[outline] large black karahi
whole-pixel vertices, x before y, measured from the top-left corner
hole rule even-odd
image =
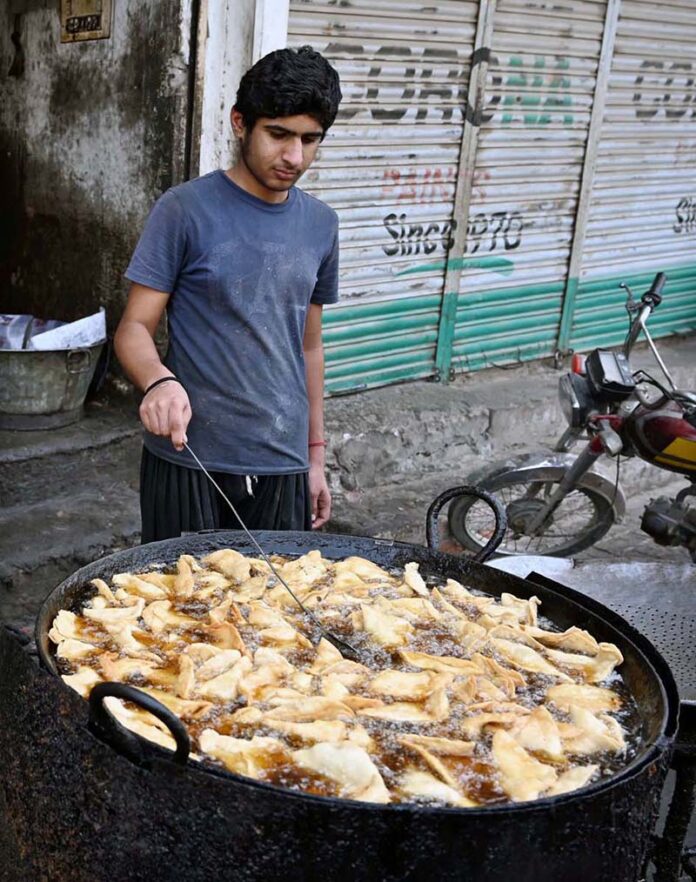
[[[643,721],[641,749],[627,767],[617,775],[570,794],[523,804],[475,809],[429,808],[413,805],[375,805],[295,793],[190,762],[183,767],[171,762],[171,755],[143,741],[141,763],[126,757],[89,728],[88,704],[57,678],[46,631],[60,608],[76,608],[93,592],[88,580],[175,561],[182,552],[200,556],[223,546],[254,554],[248,540],[238,532],[217,532],[183,537],[120,552],[83,568],[55,589],[42,608],[36,628],[44,670],[0,627],[0,881],[5,882],[208,882],[227,879],[241,882],[372,880],[379,882],[470,880],[485,882],[637,882],[648,849],[677,721],[678,696],[670,672],[656,650],[618,615],[573,590],[538,586],[481,565],[414,546],[355,537],[293,533],[259,533],[258,538],[269,552],[298,556],[316,547],[328,559],[359,555],[387,567],[399,567],[416,560],[423,576],[450,577],[495,596],[507,591],[521,597],[540,596],[543,613],[562,629],[574,625],[589,630],[597,639],[615,643],[626,658],[620,672],[636,700]]]

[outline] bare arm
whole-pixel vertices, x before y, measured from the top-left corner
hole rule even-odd
[[[137,388],[143,391],[152,383],[160,378],[173,375],[171,371],[161,363],[154,341],[155,332],[170,295],[138,284],[131,284],[127,305],[114,337],[114,349],[123,369]],[[180,451],[186,438],[186,429],[191,417],[191,409],[187,394],[179,382],[161,383],[143,398],[140,408],[140,417],[146,429],[154,434],[170,437],[175,448]]]
[[[323,398],[324,388],[324,354],[321,334],[322,318],[322,305],[310,304],[306,324],[303,345],[309,406],[309,441],[324,440]],[[321,446],[309,447],[309,460],[310,464],[309,481],[312,500],[313,528],[318,528],[330,520],[331,498],[325,474],[325,448]]]

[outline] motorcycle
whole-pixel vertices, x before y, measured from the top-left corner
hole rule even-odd
[[[619,464],[623,457],[638,457],[664,470],[685,475],[690,483],[673,498],[662,496],[651,500],[642,514],[641,528],[662,546],[685,546],[696,562],[696,466],[696,393],[678,390],[646,326],[651,313],[660,306],[666,276],[658,272],[649,290],[637,301],[626,284],[629,329],[621,351],[597,348],[585,356],[574,354],[570,371],[559,379],[559,401],[568,426],[551,452],[532,453],[487,466],[468,476],[467,484],[496,495],[506,511],[508,529],[496,553],[571,556],[598,542],[625,513],[625,497],[619,483]],[[463,547],[477,553],[490,538],[490,511],[476,497],[464,494],[451,503],[448,514],[449,533]],[[665,384],[643,370],[633,371],[630,364],[631,351],[642,332],[665,378]],[[614,477],[598,461],[605,456],[617,461]],[[567,452],[582,439],[587,443],[577,456]]]

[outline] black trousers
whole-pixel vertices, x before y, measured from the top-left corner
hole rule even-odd
[[[205,529],[241,529],[238,521],[218,492],[200,470],[177,465],[161,459],[143,448],[140,477],[141,529],[141,543],[146,543],[180,536],[183,532],[194,532]],[[306,531],[311,529],[311,503],[307,472],[284,475],[259,476],[255,479],[219,472],[210,472],[238,511],[247,527],[252,530],[289,530]]]

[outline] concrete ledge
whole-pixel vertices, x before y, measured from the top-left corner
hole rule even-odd
[[[38,431],[0,431],[0,468],[6,465],[62,454],[73,454],[79,451],[95,449],[125,438],[139,435],[142,431],[137,418],[137,411],[129,405],[111,407],[92,403],[86,406],[85,418],[71,425],[57,429]]]

